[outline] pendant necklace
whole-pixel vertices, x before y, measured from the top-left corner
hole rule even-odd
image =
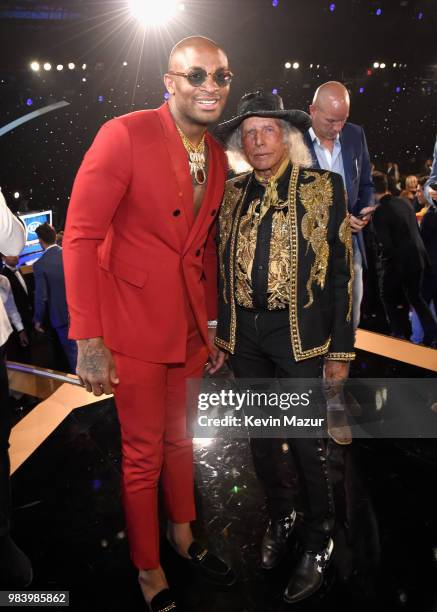
[[[189,160],[190,173],[195,183],[202,186],[206,180],[206,172],[205,168],[206,164],[205,153],[205,134],[203,134],[201,141],[196,147],[185,135],[180,128],[176,125],[184,146],[188,154]]]

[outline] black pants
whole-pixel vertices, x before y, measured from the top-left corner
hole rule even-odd
[[[294,484],[294,471],[288,449],[291,449],[298,474],[300,490],[304,504],[304,514],[303,545],[310,550],[319,550],[324,547],[334,524],[334,507],[331,487],[328,476],[325,445],[321,439],[313,438],[296,438],[285,440],[277,439],[251,438],[251,446],[254,464],[257,475],[265,487],[268,511],[272,520],[282,518],[289,514],[295,505],[296,492]],[[288,311],[255,312],[237,308],[237,336],[235,354],[230,357],[230,364],[236,378],[319,378],[322,370],[322,358],[314,358],[299,362],[294,361],[291,350],[289,319]],[[318,417],[321,415],[307,413],[307,417]]]
[[[424,343],[428,344],[437,338],[437,324],[427,303],[422,294],[423,271],[419,267],[416,271],[406,268],[401,276],[394,270],[384,270],[381,282],[381,297],[392,334],[399,337],[405,336],[405,330],[410,328],[407,309],[399,307],[399,299],[402,294],[405,296],[410,306],[414,308],[424,331]]]
[[[0,346],[0,537],[7,534],[9,530],[10,506],[10,485],[9,481],[10,473],[10,466],[8,450],[9,446],[9,438],[11,426],[9,404],[9,389],[6,366],[6,345]]]

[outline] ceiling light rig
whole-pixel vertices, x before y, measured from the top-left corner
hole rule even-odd
[[[185,10],[185,4],[177,0],[128,0],[128,5],[130,13],[145,27],[158,27],[162,26],[177,16],[178,12]]]

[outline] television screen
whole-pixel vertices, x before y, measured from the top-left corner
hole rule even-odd
[[[46,222],[52,225],[52,210],[44,211],[23,214],[19,214],[19,218],[23,221],[26,229],[26,241],[25,246],[20,256],[20,265],[25,264],[30,264],[40,257],[43,251],[39,243],[38,237],[35,232],[36,228],[40,225]]]

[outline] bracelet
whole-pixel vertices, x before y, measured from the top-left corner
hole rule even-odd
[[[208,323],[208,327],[209,329],[213,329],[217,328],[217,320],[209,320]]]

